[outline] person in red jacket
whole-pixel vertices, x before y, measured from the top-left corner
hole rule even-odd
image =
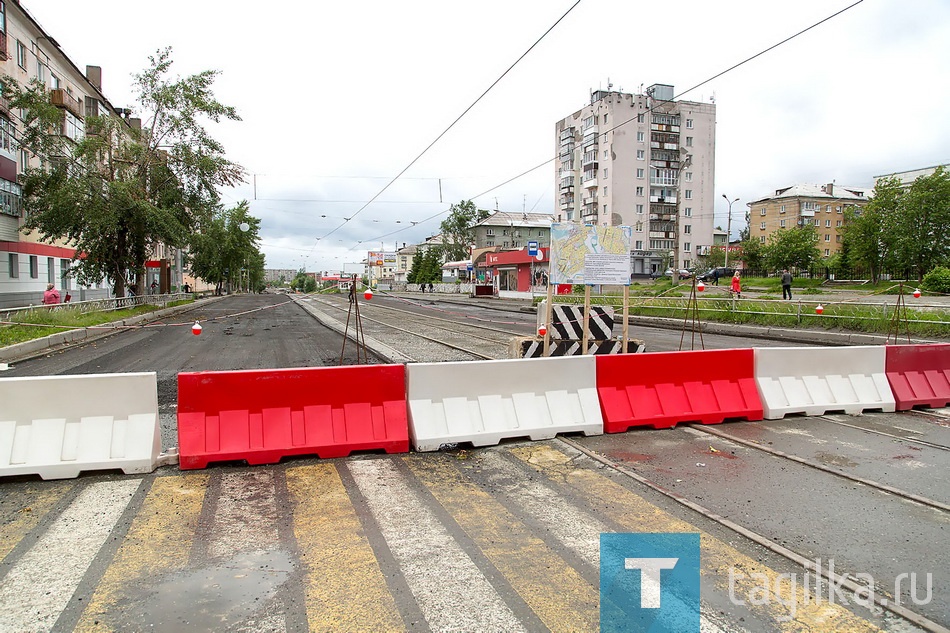
[[[47,304],[51,305],[60,303],[60,294],[56,289],[53,284],[48,284],[47,289],[44,293],[43,300],[43,304]]]
[[[741,287],[739,273],[740,272],[736,271],[732,279],[731,290],[735,294],[736,298],[741,298]]]

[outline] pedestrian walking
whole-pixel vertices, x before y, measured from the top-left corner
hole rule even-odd
[[[783,272],[781,278],[781,282],[783,294],[783,299],[792,300],[792,295],[791,286],[793,278],[791,274],[787,269],[783,269]]]
[[[53,283],[48,284],[42,300],[43,304],[51,305],[60,303],[60,295]]]
[[[718,269],[714,269],[713,272],[713,285],[719,286],[719,280],[720,274]]]
[[[736,271],[733,276],[731,286],[731,290],[734,294],[736,298],[741,298],[741,287],[739,273],[740,272]]]

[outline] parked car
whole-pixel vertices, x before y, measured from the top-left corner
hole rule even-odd
[[[655,279],[663,277],[670,278],[673,276],[673,272],[672,268],[669,268],[661,274],[658,270],[651,273],[651,278]],[[683,268],[679,270],[679,278],[683,279],[687,279],[692,277],[693,273],[687,269]]]
[[[718,273],[718,279],[729,279],[735,274],[735,269],[730,267],[718,267],[709,270],[698,276],[697,279],[704,281],[712,281],[716,276],[717,271]]]

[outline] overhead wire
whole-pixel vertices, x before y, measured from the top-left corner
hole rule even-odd
[[[485,90],[444,130],[378,192],[346,221],[326,234],[316,240],[310,252],[316,247],[317,242],[330,236],[364,210],[371,204],[419,160],[440,140],[470,111],[519,63],[562,21],[579,5],[582,0],[576,0],[558,19]]]
[[[865,0],[857,0],[851,4],[766,48],[738,62],[685,90],[674,95],[671,100],[675,100],[742,66],[791,41],[861,4]],[[468,199],[474,200],[486,195],[547,165],[559,157],[555,155],[539,164],[524,171]],[[641,114],[651,114],[660,104],[655,104],[642,113],[618,124],[608,129],[603,133],[611,132],[639,118]],[[414,225],[401,228],[386,234],[360,242],[349,249],[351,250],[364,242],[374,242],[399,233],[414,227]],[[429,216],[417,224],[422,224],[452,212],[450,208]]]

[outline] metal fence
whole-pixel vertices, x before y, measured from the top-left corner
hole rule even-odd
[[[170,293],[114,298],[108,298],[77,302],[62,303],[49,305],[41,304],[0,310],[0,321],[10,322],[17,320],[17,316],[34,312],[43,311],[49,312],[56,311],[70,311],[81,314],[93,312],[103,312],[114,311],[142,305],[153,305],[159,308],[163,308],[174,302],[189,300],[195,296],[191,293]]]
[[[798,268],[789,269],[795,278],[799,278],[865,282],[872,280],[873,276],[869,269],[862,267],[832,267],[816,265],[806,269]],[[908,281],[916,281],[922,278],[917,267],[898,269],[883,269],[877,272],[877,276],[879,280]],[[746,277],[779,277],[783,271],[761,268],[744,267],[741,273]]]

